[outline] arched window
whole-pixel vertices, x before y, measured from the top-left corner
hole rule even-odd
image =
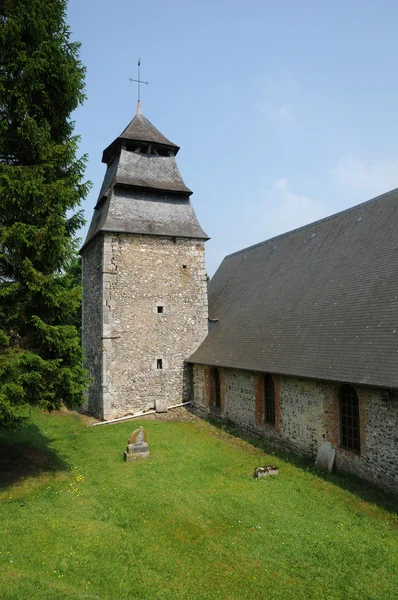
[[[220,375],[219,370],[215,367],[213,371],[214,383],[214,393],[215,407],[217,408],[221,408],[221,394]]]
[[[264,421],[272,425],[275,425],[275,400],[274,381],[271,375],[267,374],[264,377]]]
[[[359,403],[357,394],[354,388],[349,385],[343,385],[340,389],[339,395],[340,407],[340,414],[341,446],[345,448],[359,452],[360,448],[360,434],[359,411]]]

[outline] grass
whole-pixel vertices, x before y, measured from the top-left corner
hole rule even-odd
[[[2,600],[99,599],[103,600],[250,599],[390,600],[398,598],[398,525],[397,502],[353,479],[336,475],[320,477],[307,462],[288,455],[265,455],[258,441],[239,439],[206,421],[177,422],[146,420],[89,428],[81,417],[71,414],[38,415],[30,426],[16,434],[0,436],[0,469],[0,596]],[[141,463],[124,463],[121,458],[130,432],[139,425],[146,426],[151,456]],[[263,480],[252,479],[253,467],[269,463],[279,465],[280,475]]]

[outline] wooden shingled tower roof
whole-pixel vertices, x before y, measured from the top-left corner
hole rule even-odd
[[[179,147],[165,137],[142,113],[138,104],[137,113],[124,130],[104,151],[102,161],[108,165],[98,197],[88,234],[82,250],[101,232],[107,232],[192,238],[207,240],[208,236],[201,227],[198,221],[190,199],[192,192],[184,183],[177,165],[176,157]]]
[[[142,114],[140,108],[137,113],[124,130],[103,152],[102,162],[108,163],[118,152],[123,146],[131,142],[142,142],[146,144],[152,144],[159,149],[163,149],[176,155],[180,147],[169,140]]]

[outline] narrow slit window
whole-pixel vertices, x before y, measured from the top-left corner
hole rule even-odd
[[[221,408],[221,394],[220,375],[219,371],[216,367],[214,370],[214,382],[215,402],[215,407],[217,408]]]
[[[163,369],[163,363],[162,359],[157,359],[157,369],[161,369],[159,370]]]
[[[275,424],[275,397],[274,382],[272,376],[267,373],[264,377],[264,420],[265,422],[274,426]]]
[[[358,452],[360,451],[360,434],[359,411],[359,403],[357,394],[354,388],[348,385],[343,385],[340,390],[339,396],[340,404],[340,421],[341,447]]]

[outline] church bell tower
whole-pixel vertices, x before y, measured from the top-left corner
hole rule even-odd
[[[207,289],[204,244],[208,237],[199,224],[190,200],[192,192],[183,182],[175,158],[180,148],[160,133],[142,113],[138,104],[137,114],[122,133],[104,150],[102,159],[107,168],[87,237],[81,251],[83,267],[83,345],[86,366],[92,379],[88,394],[88,409],[91,414],[106,420],[155,408],[159,410],[190,399],[189,375],[184,362],[207,335]]]

